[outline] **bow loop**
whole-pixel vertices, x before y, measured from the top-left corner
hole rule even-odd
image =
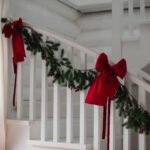
[[[108,67],[109,69],[109,65],[107,55],[105,53],[101,53],[103,54],[100,54],[98,58],[95,66],[97,71],[97,72],[101,72],[107,69]]]
[[[127,71],[127,68],[125,59],[121,59],[118,63],[113,66],[113,69],[117,76],[118,76],[122,79],[123,79]]]

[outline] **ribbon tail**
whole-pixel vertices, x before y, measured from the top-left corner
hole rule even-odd
[[[108,99],[108,125],[106,126],[108,126],[107,139],[107,150],[110,150],[110,118],[111,104],[111,99]]]
[[[17,77],[17,65],[14,61],[14,59],[13,59],[14,73],[15,74],[14,85],[13,98],[13,105],[15,108],[16,104],[16,91]]]
[[[107,111],[107,107],[105,105],[103,108],[103,128],[102,135],[102,139],[105,139],[106,133],[106,119],[107,115],[106,117],[107,113],[106,115]]]

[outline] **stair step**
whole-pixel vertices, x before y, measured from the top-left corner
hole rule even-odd
[[[91,143],[89,144],[85,144],[85,145],[77,143],[78,142],[78,138],[74,138],[74,141],[71,143],[66,143],[64,138],[63,138],[59,141],[61,142],[56,143],[52,141],[47,141],[33,140],[29,140],[28,143],[29,144],[33,146],[38,146],[42,147],[55,149],[60,150],[58,149],[63,150],[61,149],[70,150],[93,150],[93,145],[91,144],[92,142],[92,138],[88,138],[87,141],[87,143]]]
[[[40,139],[41,123],[40,119],[35,121],[30,121],[30,139]],[[80,123],[79,118],[73,118],[73,138],[78,138],[79,136],[79,125]],[[53,118],[48,118],[47,123],[47,138],[52,140],[53,134]],[[66,118],[60,118],[60,139],[66,137]],[[87,121],[86,126],[87,124],[87,137],[92,137],[93,135],[93,118],[88,118]]]

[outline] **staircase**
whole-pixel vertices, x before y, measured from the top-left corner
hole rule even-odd
[[[17,93],[16,91],[17,109],[13,109],[11,104],[13,83],[13,73],[11,69],[11,62],[7,61],[11,59],[11,54],[7,51],[10,49],[10,45],[3,37],[3,47],[6,51],[4,53],[4,61],[7,66],[5,69],[5,84],[9,83],[10,86],[5,86],[7,103],[7,150],[22,150],[26,149],[33,150],[44,150],[48,149],[55,150],[106,150],[106,140],[101,140],[102,118],[102,108],[95,106],[85,105],[84,101],[86,96],[87,91],[75,92],[68,88],[58,85],[57,83],[53,84],[51,77],[47,78],[47,72],[44,60],[41,60],[39,55],[35,56],[31,53],[27,52],[27,57],[25,63],[18,63]],[[124,10],[122,1],[114,0],[112,8],[112,38],[112,46],[111,44],[112,54],[110,57],[113,61],[117,61],[122,56],[127,58],[129,64],[129,68],[134,70],[133,56],[132,55],[125,57],[129,49],[139,43],[140,47],[139,49],[149,48],[149,37],[146,33],[150,27],[150,22],[147,18],[145,4],[144,0],[140,0],[140,7],[137,17],[135,17],[133,0],[128,0],[128,16]],[[148,150],[150,145],[148,145],[150,138],[141,134],[136,134],[132,131],[122,128],[122,120],[119,118],[115,109],[115,103],[113,103],[111,107],[111,117],[110,150]],[[79,44],[74,40],[61,35],[53,31],[47,31],[26,22],[28,24],[45,36],[42,38],[48,38],[54,41],[60,42],[65,51],[66,54],[70,59],[74,67],[82,69],[93,67],[96,59],[99,53],[94,52],[94,51]],[[132,73],[128,73],[124,82],[127,86],[131,93],[133,93],[137,99],[146,109],[150,110],[149,106],[150,102],[148,101],[150,97],[150,84],[146,82],[140,77]],[[149,60],[149,50],[145,51],[145,59],[141,61],[143,62],[135,65],[141,66]],[[127,26],[127,33],[123,32],[125,27],[121,23],[125,15],[128,20]],[[135,59],[139,59],[143,52],[136,54],[134,50]],[[21,145],[17,145],[18,141],[20,141]],[[9,73],[11,77],[7,77]],[[15,138],[12,136],[16,134]],[[104,40],[108,43],[107,39]]]

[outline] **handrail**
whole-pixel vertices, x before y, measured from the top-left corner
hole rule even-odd
[[[57,33],[56,33],[53,31],[44,31],[43,29],[39,29],[38,27],[27,22],[24,22],[24,24],[32,27],[37,31],[45,35],[56,39],[57,40],[58,40],[66,44],[68,44],[68,45],[76,48],[83,51],[88,54],[94,57],[96,57],[99,55],[95,52],[94,52],[88,48],[85,47],[81,45],[76,42],[72,41],[71,39],[67,39],[67,38],[62,36]]]
[[[150,92],[150,84],[147,83],[143,80],[142,80],[137,76],[129,72],[128,72],[126,76],[126,79],[133,82],[134,83],[141,86],[141,87],[145,87],[143,88],[148,92]]]

